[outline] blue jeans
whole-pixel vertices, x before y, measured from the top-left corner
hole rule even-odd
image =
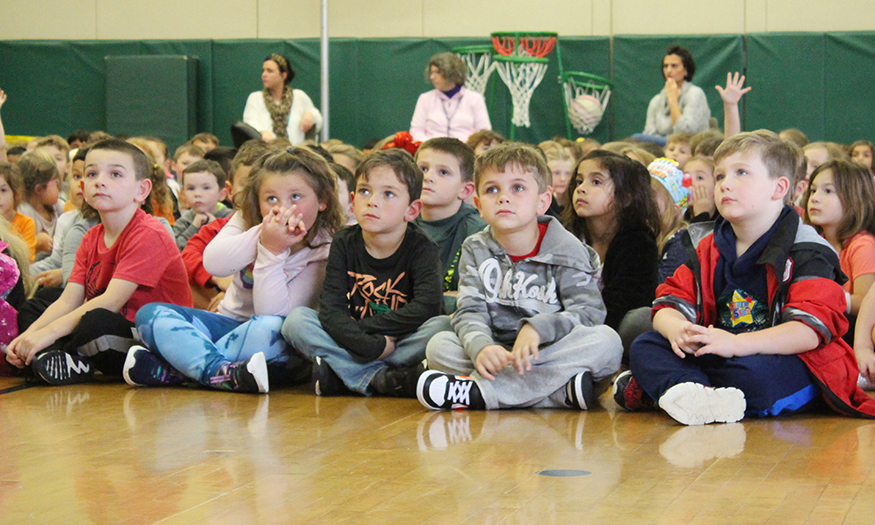
[[[298,307],[291,312],[282,326],[282,335],[298,352],[311,361],[318,357],[322,358],[350,390],[367,395],[373,393],[369,386],[372,379],[381,369],[407,367],[415,366],[425,358],[426,345],[433,335],[439,332],[452,330],[449,316],[439,316],[426,321],[417,331],[398,339],[395,345],[395,349],[386,359],[362,363],[353,359],[349,352],[335,342],[323,329],[317,311],[304,307]]]
[[[244,361],[259,352],[263,352],[268,363],[273,364],[287,359],[285,342],[279,334],[284,318],[277,316],[253,316],[250,320],[243,322],[203,310],[162,303],[151,303],[141,308],[136,315],[137,329],[141,339],[148,348],[163,358],[178,371],[205,386],[210,386],[210,379],[225,364]]]

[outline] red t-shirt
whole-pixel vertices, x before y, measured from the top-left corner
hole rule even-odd
[[[172,237],[163,225],[155,218],[139,209],[111,247],[105,246],[103,225],[99,224],[86,233],[76,253],[76,261],[68,282],[84,285],[86,300],[90,300],[104,293],[111,279],[122,279],[139,285],[128,301],[118,312],[134,323],[138,308],[153,302],[165,302],[189,307],[193,306],[191,292],[181,255]]]
[[[182,258],[191,283],[206,287],[207,282],[213,277],[203,268],[203,252],[212,239],[216,237],[225,224],[230,220],[231,216],[224,218],[220,218],[202,227],[188,242],[182,252]]]
[[[528,258],[533,257],[539,253],[543,239],[547,231],[548,223],[538,223],[539,233],[538,240],[534,249],[531,253],[521,256],[517,256],[509,255],[510,259],[515,263]]]

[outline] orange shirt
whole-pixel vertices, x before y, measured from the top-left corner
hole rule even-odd
[[[27,243],[31,252],[31,262],[33,262],[35,255],[36,238],[35,237],[35,223],[33,219],[21,213],[17,212],[15,217],[11,223],[14,232]]]

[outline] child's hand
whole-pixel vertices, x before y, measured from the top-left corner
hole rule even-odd
[[[697,185],[695,182],[692,187],[692,197],[691,204],[694,216],[707,212],[710,217],[716,209],[713,186],[709,188],[707,185]]]
[[[396,339],[395,337],[385,336],[386,342],[383,353],[379,356],[378,360],[382,360],[386,358],[394,352]]]
[[[483,348],[477,356],[475,363],[475,368],[481,376],[491,381],[495,379],[495,375],[501,372],[513,359],[513,354],[500,345],[490,345]]]
[[[42,232],[36,235],[36,243],[35,252],[51,252],[53,243],[52,238],[46,232]]]
[[[48,270],[40,273],[33,279],[36,285],[46,287],[56,287],[61,285],[63,280],[62,270],[58,269],[54,270]]]
[[[729,105],[737,105],[743,95],[750,91],[752,87],[743,88],[745,76],[737,72],[733,75],[730,71],[727,75],[727,80],[726,87],[715,86],[724,102]]]
[[[302,214],[297,213],[297,206],[293,206],[288,209],[276,206],[263,218],[260,240],[263,246],[277,256],[303,240],[307,231],[302,219]]]
[[[531,324],[526,322],[520,330],[515,341],[512,352],[514,366],[522,377],[526,371],[532,370],[532,361],[537,360],[539,356],[538,349],[540,342],[540,336]]]
[[[675,354],[681,358],[685,358],[686,354],[695,354],[701,345],[691,339],[697,336],[708,335],[708,329],[699,325],[686,321],[678,324],[674,331],[667,337]]]
[[[695,353],[696,357],[708,354],[716,355],[727,358],[739,355],[737,352],[739,346],[736,335],[729,332],[710,325],[706,330],[706,334],[693,336],[688,339],[691,343],[701,345]]]
[[[20,368],[29,365],[34,356],[39,352],[44,349],[55,340],[51,335],[46,333],[42,330],[38,330],[33,332],[27,331],[14,339],[9,345],[7,349],[8,361],[12,364]]]
[[[211,282],[223,292],[229,288],[233,281],[233,276],[222,277],[212,276],[210,279]]]
[[[215,216],[211,214],[207,213],[197,213],[192,221],[195,226],[199,227],[208,224],[216,220]]]
[[[208,306],[207,311],[217,313],[218,309],[218,306],[224,297],[226,293],[223,291],[216,294],[211,300]]]
[[[861,375],[867,379],[871,383],[875,383],[875,353],[871,348],[865,349],[857,347],[859,348],[855,348],[855,354],[859,369]]]

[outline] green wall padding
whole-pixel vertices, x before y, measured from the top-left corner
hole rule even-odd
[[[753,91],[742,100],[743,129],[799,127],[814,140],[826,138],[842,142],[875,137],[875,98],[869,94],[875,74],[875,32],[855,33],[776,33],[741,35],[562,37],[558,40],[564,68],[611,78],[615,85],[608,111],[592,136],[603,142],[643,131],[648,101],[663,87],[659,67],[666,48],[675,42],[689,47],[697,61],[694,82],[705,90],[713,115],[723,127],[722,102],[713,86],[724,83],[727,71],[745,71]],[[197,130],[211,131],[230,144],[229,123],[241,118],[247,94],[260,88],[261,59],[275,51],[289,56],[298,74],[293,84],[320,105],[319,39],[276,40],[90,41],[0,41],[0,87],[10,96],[1,113],[8,135],[68,134],[76,128],[105,129],[105,55],[188,55],[198,59]],[[423,77],[424,66],[431,55],[457,46],[490,43],[488,35],[476,38],[428,39],[416,38],[370,39],[337,38],[331,40],[330,57],[331,136],[356,145],[408,128],[418,94],[432,88]],[[565,133],[557,54],[553,52],[544,79],[534,93],[531,105],[532,128],[517,129],[517,140],[536,142]],[[505,84],[494,74],[486,91],[493,128],[506,135],[510,134],[511,99]]]

